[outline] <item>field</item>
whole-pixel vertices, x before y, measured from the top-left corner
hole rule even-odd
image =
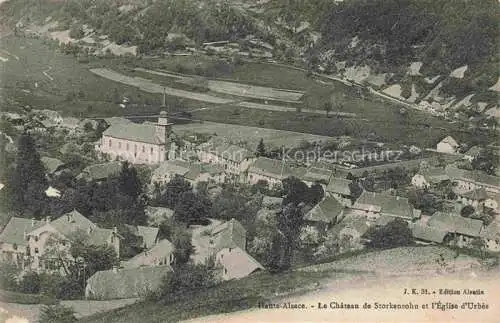
[[[55,50],[52,43],[37,39],[9,37],[2,39],[0,49],[7,62],[0,62],[0,105],[2,110],[21,110],[28,106],[41,109],[46,108],[60,111],[64,115],[85,117],[156,114],[160,109],[163,85],[174,84],[176,78],[168,75],[179,73],[201,75],[223,81],[304,92],[302,99],[302,112],[296,112],[296,103],[281,104],[276,99],[265,104],[262,99],[248,98],[244,104],[252,107],[239,106],[240,97],[215,92],[199,93],[169,86],[169,91],[173,95],[167,95],[167,104],[170,112],[199,110],[191,114],[193,118],[215,122],[308,133],[323,136],[335,136],[346,135],[361,139],[404,144],[415,144],[421,147],[432,147],[446,135],[452,135],[461,142],[474,140],[478,137],[462,132],[457,126],[435,118],[418,111],[410,111],[406,114],[399,113],[399,107],[368,94],[359,94],[358,90],[341,83],[322,84],[307,76],[303,71],[269,64],[248,62],[232,65],[205,56],[173,57],[159,59],[105,58],[78,59]],[[129,73],[126,80],[133,86],[109,80],[92,73],[90,69],[112,69],[124,74],[124,70],[132,71],[139,67],[168,74],[158,75],[142,72],[143,77],[148,74],[151,78],[140,77],[136,79]],[[334,100],[332,115],[340,111],[340,115],[325,117],[322,108],[323,102]],[[125,96],[131,103],[124,109],[118,105]],[[137,88],[145,84],[147,92]],[[160,79],[165,83],[153,85]]]

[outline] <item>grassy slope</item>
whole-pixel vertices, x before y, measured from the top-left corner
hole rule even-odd
[[[373,252],[363,252],[347,258],[341,258],[333,262],[303,268],[299,271],[290,272],[279,274],[260,273],[237,281],[227,282],[210,289],[176,297],[173,299],[162,302],[146,301],[113,311],[85,318],[80,321],[90,323],[139,322],[143,323],[158,322],[174,322],[191,318],[246,309],[253,307],[260,301],[273,300],[294,292],[304,292],[316,290],[318,285],[336,283],[340,284],[355,277],[373,277],[373,272],[380,274],[396,275],[408,273],[417,274],[419,270],[427,268],[424,275],[430,275],[433,269],[439,269],[436,260],[442,255],[449,264],[475,262],[473,258],[462,254],[457,260],[454,252],[446,248],[437,246],[428,247],[405,247]]]

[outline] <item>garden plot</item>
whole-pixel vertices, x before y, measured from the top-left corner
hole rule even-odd
[[[233,100],[225,99],[206,94],[187,91],[164,86],[154,83],[150,80],[138,77],[132,77],[104,68],[98,68],[94,69],[89,69],[92,73],[111,80],[117,82],[136,87],[144,91],[152,93],[161,93],[165,92],[167,95],[185,98],[209,103],[220,104],[226,104],[234,101]]]

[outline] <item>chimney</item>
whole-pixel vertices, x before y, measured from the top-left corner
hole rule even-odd
[[[113,233],[116,234],[118,233],[117,228],[115,225],[113,228]]]
[[[51,217],[50,216],[46,216],[45,221],[47,223],[49,223],[51,221]]]
[[[119,269],[117,265],[114,265],[112,268],[113,273],[118,273]]]
[[[397,194],[396,196],[396,200],[399,200],[399,196]]]
[[[35,225],[35,220],[33,217],[31,220],[31,226],[34,227]]]
[[[93,229],[90,225],[87,230],[87,233],[90,234],[92,233]]]

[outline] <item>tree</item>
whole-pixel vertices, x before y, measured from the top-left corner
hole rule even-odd
[[[35,214],[42,214],[46,205],[47,199],[44,192],[47,187],[47,180],[45,176],[45,170],[36,147],[34,139],[27,133],[23,133],[19,138],[18,143],[18,150],[16,158],[16,166],[14,171],[12,184],[14,194],[15,204],[20,212],[28,208]]]
[[[257,157],[264,157],[268,154],[266,154],[266,150],[263,139],[261,138],[259,142],[257,147],[257,151],[256,153]]]
[[[212,267],[207,264],[196,264],[186,263],[188,264],[175,265],[173,272],[166,275],[159,290],[155,296],[155,297],[159,298],[185,292],[207,288],[213,286],[216,282],[216,278]]]
[[[186,223],[187,225],[192,224],[199,223],[208,217],[211,207],[211,202],[205,197],[191,191],[182,193],[180,197],[178,202],[174,209],[174,220]]]
[[[474,207],[470,205],[467,205],[461,209],[460,213],[462,217],[471,217],[475,212],[475,211]]]
[[[175,247],[174,254],[174,260],[176,264],[180,265],[185,264],[189,261],[191,256],[194,252],[194,247],[192,244],[192,237],[190,233],[184,228],[177,226],[174,230],[171,240]]]
[[[385,226],[381,228],[370,230],[367,234],[370,239],[369,245],[370,247],[380,249],[391,248],[410,245],[413,242],[412,233],[406,222],[400,218],[396,218],[396,219]]]
[[[488,174],[493,175],[498,167],[499,162],[499,158],[492,150],[488,149],[484,149],[472,160],[471,165],[474,170],[478,170],[486,172]]]
[[[301,208],[292,202],[285,206],[277,215],[278,230],[279,234],[273,238],[273,252],[279,252],[279,256],[274,254],[275,260],[279,259],[279,264],[275,264],[278,270],[286,270],[291,267],[294,251],[298,246],[299,237],[302,224],[303,213]],[[281,250],[278,249],[275,244],[279,245]]]
[[[310,203],[314,205],[320,202],[324,197],[325,193],[323,188],[320,183],[315,183],[309,188],[308,192],[308,196],[307,199]]]
[[[331,102],[328,101],[323,104],[323,109],[325,112],[327,117],[329,117],[329,114],[332,110],[332,106]]]
[[[283,185],[283,189],[286,193],[286,195],[283,202],[285,205],[291,203],[297,205],[302,202],[309,202],[307,199],[307,194],[309,190],[308,186],[303,182],[299,179],[295,177],[288,177],[282,181]]]
[[[350,184],[349,182],[349,188],[351,197],[351,201],[353,204],[362,193],[363,191],[363,189],[357,180],[352,180]]]
[[[123,163],[122,168],[118,177],[119,190],[121,193],[131,197],[134,200],[138,198],[142,192],[142,186],[140,181],[138,177],[136,169],[134,167],[130,167],[130,165],[127,161]]]
[[[171,208],[175,208],[179,201],[182,194],[192,191],[192,187],[190,183],[180,176],[176,175],[172,179],[166,186],[165,193],[163,194],[159,203],[161,206],[165,206]]]

